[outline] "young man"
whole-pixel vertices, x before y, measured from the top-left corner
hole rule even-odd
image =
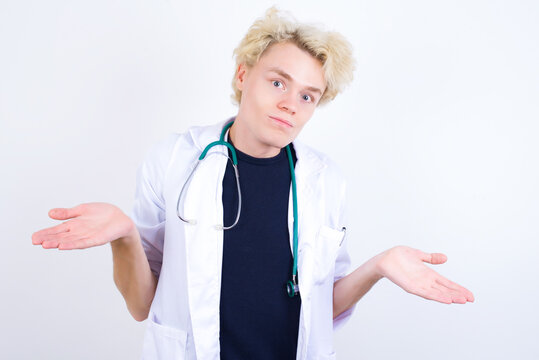
[[[135,206],[132,220],[113,205],[101,203],[83,204],[71,209],[54,209],[48,214],[55,219],[70,221],[33,234],[33,243],[48,248],[68,249],[92,247],[110,242],[113,253],[114,279],[133,317],[138,321],[149,320],[143,351],[146,359],[334,359],[332,330],[349,317],[356,302],[382,277],[386,277],[410,293],[445,303],[474,301],[469,291],[437,274],[423,263],[439,264],[447,261],[443,254],[428,254],[406,247],[396,247],[376,256],[348,275],[349,258],[345,248],[345,231],[343,221],[344,183],[334,164],[323,155],[294,141],[319,104],[330,101],[352,77],[353,61],[348,43],[339,34],[326,32],[285,19],[271,8],[264,18],[255,22],[235,52],[237,64],[232,86],[240,109],[234,118],[214,126],[193,128],[184,134],[172,136],[152,149],[139,170]],[[229,156],[237,161],[237,168],[228,160]],[[215,147],[206,147],[223,137]]]

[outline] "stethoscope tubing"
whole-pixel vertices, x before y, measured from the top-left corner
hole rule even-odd
[[[235,220],[233,224],[229,226],[216,226],[221,230],[228,230],[237,225],[240,217],[242,200],[236,151],[232,144],[224,140],[225,134],[235,121],[232,121],[225,125],[221,133],[219,140],[211,143],[205,147],[186,180],[183,185],[178,198],[176,208],[178,218],[184,222],[194,225],[196,225],[196,220],[190,220],[183,217],[179,212],[180,203],[187,185],[191,181],[194,174],[201,161],[205,159],[207,155],[214,154],[207,152],[213,147],[219,145],[226,146],[230,151],[232,155],[232,159],[223,153],[219,152],[213,152],[227,157],[232,163],[234,169],[238,194],[238,208]],[[288,158],[291,176],[292,189],[293,211],[293,264],[292,279],[286,283],[286,290],[289,297],[293,297],[299,293],[299,289],[297,281],[297,264],[298,242],[298,214],[297,191],[294,164],[289,144],[285,147]]]

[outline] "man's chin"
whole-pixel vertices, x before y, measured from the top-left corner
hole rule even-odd
[[[273,147],[281,149],[285,147],[290,144],[293,140],[285,139],[282,140],[269,142],[268,145],[269,145]]]

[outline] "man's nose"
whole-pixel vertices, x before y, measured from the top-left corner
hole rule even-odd
[[[294,95],[290,92],[289,94],[288,92],[284,94],[283,95],[278,104],[279,109],[280,109],[289,113],[293,115],[294,114],[296,113],[296,106],[295,99]]]

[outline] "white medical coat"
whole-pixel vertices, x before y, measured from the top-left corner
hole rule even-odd
[[[143,359],[220,359],[219,332],[219,310],[224,231],[215,226],[223,222],[222,183],[228,158],[217,153],[228,154],[224,146],[213,147],[198,167],[183,195],[179,208],[183,217],[197,220],[196,225],[185,223],[178,218],[176,210],[179,194],[199,156],[208,143],[218,140],[225,122],[213,126],[193,127],[183,134],[174,134],[151,149],[138,171],[135,204],[132,216],[137,227],[152,271],[158,278],[157,288],[150,310],[143,348]],[[333,282],[347,274],[350,262],[344,243],[343,212],[345,185],[342,177],[334,164],[325,156],[299,143],[293,142],[297,158],[295,170],[297,186],[299,238],[298,245],[298,277],[301,300],[300,321],[298,335],[297,359],[334,359],[333,330],[350,316],[352,308],[333,320]],[[291,252],[293,240],[292,192],[290,190],[289,223]]]

